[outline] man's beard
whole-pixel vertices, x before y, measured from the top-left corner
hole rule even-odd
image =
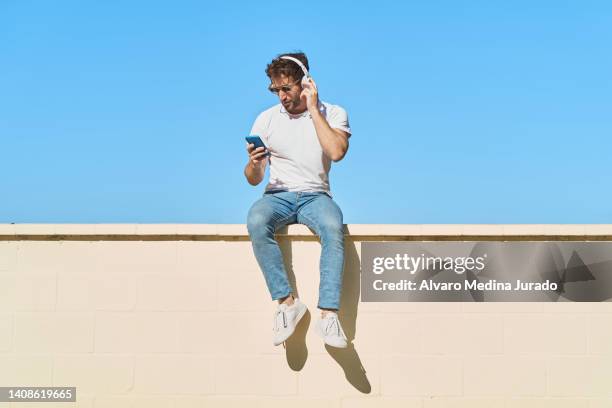
[[[298,99],[293,99],[284,104],[283,102],[283,106],[288,110],[292,109],[296,109],[299,105],[300,104],[300,100]]]

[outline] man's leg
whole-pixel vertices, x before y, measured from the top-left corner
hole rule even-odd
[[[277,300],[281,303],[286,303],[290,305],[293,303],[292,291],[284,265],[282,253],[274,236],[275,230],[279,227],[295,222],[295,193],[281,192],[282,193],[266,194],[253,204],[248,214],[247,226],[256,259],[263,273],[269,291],[273,300]]]
[[[323,317],[329,311],[337,311],[340,306],[340,302],[344,264],[344,243],[343,216],[339,207],[328,195],[321,193],[300,193],[299,205],[297,217],[297,221],[306,225],[313,229],[320,238],[322,247],[320,261],[319,307],[322,311]]]

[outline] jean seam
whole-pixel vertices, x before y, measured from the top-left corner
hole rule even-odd
[[[313,221],[310,217],[307,216],[302,214],[301,217],[303,217],[307,221],[315,226],[315,227],[312,228],[318,229],[318,224],[314,222]],[[316,231],[319,236],[320,238],[320,231]]]
[[[277,227],[284,222],[290,219],[294,215],[293,213],[285,217],[273,224],[274,232],[276,232]]]

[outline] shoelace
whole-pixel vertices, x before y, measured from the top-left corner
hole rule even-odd
[[[274,331],[278,331],[279,329],[278,322],[279,324],[279,315],[282,315],[283,325],[285,329],[287,326],[286,316],[285,311],[281,310],[279,310],[275,313],[274,320]]]
[[[328,319],[329,321],[326,327],[326,333],[330,334],[330,329],[333,329],[333,326],[336,326],[336,331],[337,335],[342,337],[340,326],[338,320],[336,316],[333,316]]]

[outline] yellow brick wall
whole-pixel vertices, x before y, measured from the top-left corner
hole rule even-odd
[[[272,315],[274,307],[242,226],[183,228],[182,233],[209,237],[202,241],[74,240],[49,240],[53,234],[113,234],[176,234],[177,227],[116,226],[56,227],[40,225],[22,231],[7,225],[0,232],[0,312],[0,386],[77,386],[78,403],[0,403],[0,407],[172,408],[211,407],[314,407],[352,408],[381,407],[455,408],[534,407],[593,408],[612,407],[612,303],[360,303],[359,298],[359,264],[360,242],[348,237],[341,321],[354,346],[346,350],[326,348],[313,329],[317,314],[319,243],[299,228],[293,238],[278,238],[297,281],[298,294],[311,311],[305,318],[310,327],[299,326],[295,343],[286,349],[272,346]],[[386,228],[388,236],[402,232],[395,226],[365,226],[358,230],[362,237]],[[438,225],[430,233],[457,233]],[[21,233],[30,236],[25,240],[6,236]],[[570,226],[576,234],[585,234],[585,228]],[[485,231],[503,231],[502,227],[489,226]],[[41,234],[41,240],[32,240],[31,234]],[[610,228],[593,226],[605,234]],[[524,234],[520,227],[512,233]],[[558,225],[555,234],[564,233]]]

